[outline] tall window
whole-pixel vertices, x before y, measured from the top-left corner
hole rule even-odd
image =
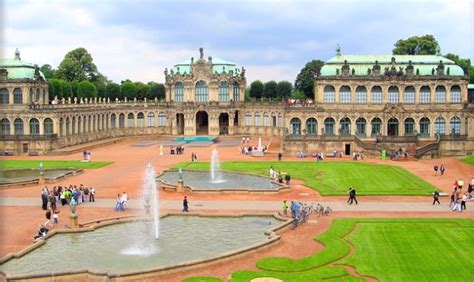
[[[245,115],[245,124],[246,126],[250,126],[254,125],[252,123],[252,116],[251,112],[246,112]]]
[[[144,127],[144,114],[141,112],[140,111],[137,115],[137,126],[140,127]]]
[[[70,119],[68,116],[66,119],[66,136],[69,136],[70,134]]]
[[[47,135],[52,135],[54,133],[53,128],[53,123],[52,119],[48,118],[47,117],[44,121],[44,134]]]
[[[399,103],[399,91],[397,87],[395,86],[390,86],[388,90],[388,103],[394,104]]]
[[[349,86],[342,86],[340,89],[340,97],[339,102],[342,103],[351,103],[351,90]]]
[[[19,88],[15,88],[13,92],[13,98],[14,104],[22,104],[23,102],[23,97],[22,90]]]
[[[405,136],[413,136],[415,132],[414,130],[414,126],[415,122],[413,118],[409,117],[405,119],[404,124],[405,132]]]
[[[14,121],[14,134],[17,135],[24,135],[24,124],[22,119],[18,118],[17,117]]]
[[[290,122],[291,128],[291,134],[294,135],[301,135],[301,120],[297,118],[292,118]]]
[[[451,130],[451,134],[460,134],[461,132],[460,126],[461,122],[460,118],[458,117],[454,117],[450,119]]]
[[[277,117],[275,113],[273,111],[271,114],[272,122],[272,126],[275,127],[277,126]]]
[[[129,113],[127,119],[127,127],[129,128],[134,127],[134,115],[133,113]]]
[[[435,92],[435,102],[438,103],[445,103],[446,101],[446,91],[444,86],[437,86]]]
[[[278,126],[280,127],[284,127],[283,117],[282,113],[278,113]]]
[[[147,121],[148,127],[154,127],[155,125],[155,114],[153,112],[149,112],[147,115],[147,117],[148,123]]]
[[[255,114],[255,126],[261,126],[260,119],[260,114],[261,113],[257,112]]]
[[[119,128],[124,128],[125,126],[125,116],[122,112],[120,115],[119,113]]]
[[[371,129],[371,134],[372,136],[376,136],[381,134],[381,126],[382,122],[380,118],[373,118],[371,122],[372,130]]]
[[[79,134],[82,133],[83,126],[82,123],[82,118],[80,115],[78,118],[78,132]]]
[[[263,115],[263,126],[268,127],[270,125],[269,122],[269,116],[268,112],[264,112]]]
[[[359,136],[366,136],[366,120],[363,118],[358,118],[356,121],[356,135]]]
[[[461,101],[461,90],[459,86],[457,85],[455,85],[451,87],[451,103],[460,103]]]
[[[327,85],[329,86],[325,86],[324,91],[324,98],[323,96],[324,103],[335,103],[335,88],[333,86]]]
[[[409,104],[414,104],[415,102],[415,88],[412,86],[408,86],[405,88],[404,95],[404,103]]]
[[[446,126],[445,123],[445,119],[441,117],[437,117],[435,121],[435,133],[442,135],[446,134],[445,133]]]
[[[329,117],[324,120],[325,131],[325,135],[327,136],[331,136],[335,134],[334,129],[335,120],[331,117]]]
[[[177,82],[175,85],[175,101],[178,102],[183,102],[184,100],[184,86],[182,82]]]
[[[420,90],[420,103],[424,104],[429,103],[431,103],[431,97],[430,88],[427,86],[422,86]]]
[[[317,120],[314,118],[308,118],[306,122],[306,129],[307,135],[317,135]]]
[[[114,129],[116,128],[116,114],[114,113],[112,113],[111,118],[111,128]]]
[[[9,93],[8,89],[4,88],[3,88],[1,89],[0,90],[0,104],[9,104]]]
[[[38,135],[40,134],[39,123],[38,119],[34,118],[33,118],[29,120],[30,131],[30,135]]]
[[[196,83],[195,94],[196,92],[196,102],[207,102],[208,100],[208,87],[206,82],[201,80]]]
[[[158,115],[158,125],[159,127],[163,127],[167,126],[167,117],[165,113],[164,112],[160,112]]]
[[[373,86],[371,90],[371,102],[374,104],[381,104],[383,100],[382,97],[382,88],[379,86]]]
[[[72,122],[71,127],[72,127],[71,131],[73,135],[76,133],[76,119],[74,115],[72,118]]]
[[[340,119],[340,135],[350,135],[351,131],[350,133],[351,122],[349,118],[347,117]]]
[[[229,85],[227,81],[221,81],[219,84],[219,101],[224,102],[229,101]]]
[[[430,129],[429,131],[430,125],[430,120],[426,117],[424,117],[420,119],[420,136],[423,137],[428,137],[430,133]]]
[[[233,86],[233,100],[235,101],[239,101],[240,99],[240,92],[239,83],[236,81],[234,81]]]
[[[10,135],[10,121],[8,119],[4,118],[0,121],[0,131],[2,135]]]
[[[358,86],[356,89],[356,103],[360,104],[364,104],[367,103],[367,91],[365,87],[363,86]]]

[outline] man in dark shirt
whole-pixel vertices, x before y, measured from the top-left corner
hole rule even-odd
[[[183,212],[189,212],[188,203],[187,196],[185,196],[183,200]]]

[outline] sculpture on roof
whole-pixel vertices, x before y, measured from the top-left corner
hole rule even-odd
[[[165,77],[169,76],[168,75],[168,70],[166,67],[164,71]]]
[[[194,57],[191,57],[191,64],[195,63],[194,62]]]
[[[445,67],[441,59],[438,65],[436,71],[437,69],[437,75],[440,76],[444,75],[444,69]]]
[[[17,60],[21,60],[20,56],[20,52],[18,48],[16,48],[15,53],[15,59]]]
[[[246,71],[244,67],[242,67],[241,76],[242,77],[246,76],[245,75],[245,71]]]
[[[340,56],[341,54],[341,49],[339,43],[337,43],[336,50],[336,56]]]
[[[380,75],[380,70],[381,68],[379,64],[378,65],[378,60],[376,60],[372,70],[373,71],[373,75],[377,76]]]
[[[200,59],[203,59],[204,54],[202,46],[201,48],[199,48],[200,55]]]

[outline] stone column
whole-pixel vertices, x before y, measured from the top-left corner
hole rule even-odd
[[[13,92],[14,88],[8,88],[9,102],[10,105],[14,104],[13,97]]]
[[[231,111],[232,112],[228,113],[229,118],[228,135],[233,135],[235,134],[234,129],[234,123],[235,113]]]

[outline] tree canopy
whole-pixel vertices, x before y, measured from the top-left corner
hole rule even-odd
[[[73,81],[94,80],[95,77],[99,75],[97,68],[93,61],[92,57],[85,48],[76,48],[66,54],[63,60],[60,64],[57,70],[57,77],[69,81]]]
[[[113,83],[108,83],[106,87],[106,95],[111,101],[115,101],[116,99],[120,99],[122,98],[121,93],[121,89],[120,85],[117,84],[112,82]]]
[[[394,45],[395,48],[392,51],[393,55],[435,55],[440,53],[440,47],[437,41],[433,35],[428,34],[423,36],[413,36],[406,39],[401,39],[397,41]]]
[[[53,70],[51,65],[47,64],[45,64],[40,67],[40,71],[42,72],[46,79],[50,79],[54,77],[54,70]]]
[[[314,98],[314,79],[316,75],[324,65],[324,62],[320,60],[313,60],[308,62],[305,66],[300,72],[297,76],[295,83],[295,90],[301,91],[308,98]]]
[[[293,87],[291,83],[287,81],[279,81],[277,85],[277,97],[286,99],[286,98],[290,97],[293,89]]]
[[[277,84],[274,80],[264,83],[264,87],[263,96],[264,97],[268,99],[275,99],[277,96]]]
[[[77,96],[80,98],[90,98],[97,97],[98,95],[97,90],[93,83],[90,82],[86,80],[82,81],[78,84],[77,92]]]
[[[122,84],[121,89],[122,97],[125,98],[130,99],[134,99],[137,95],[137,90],[138,92],[136,85],[132,82],[126,82]]]
[[[259,99],[262,97],[264,89],[264,85],[260,80],[256,80],[251,83],[249,92],[249,96],[254,98]]]

